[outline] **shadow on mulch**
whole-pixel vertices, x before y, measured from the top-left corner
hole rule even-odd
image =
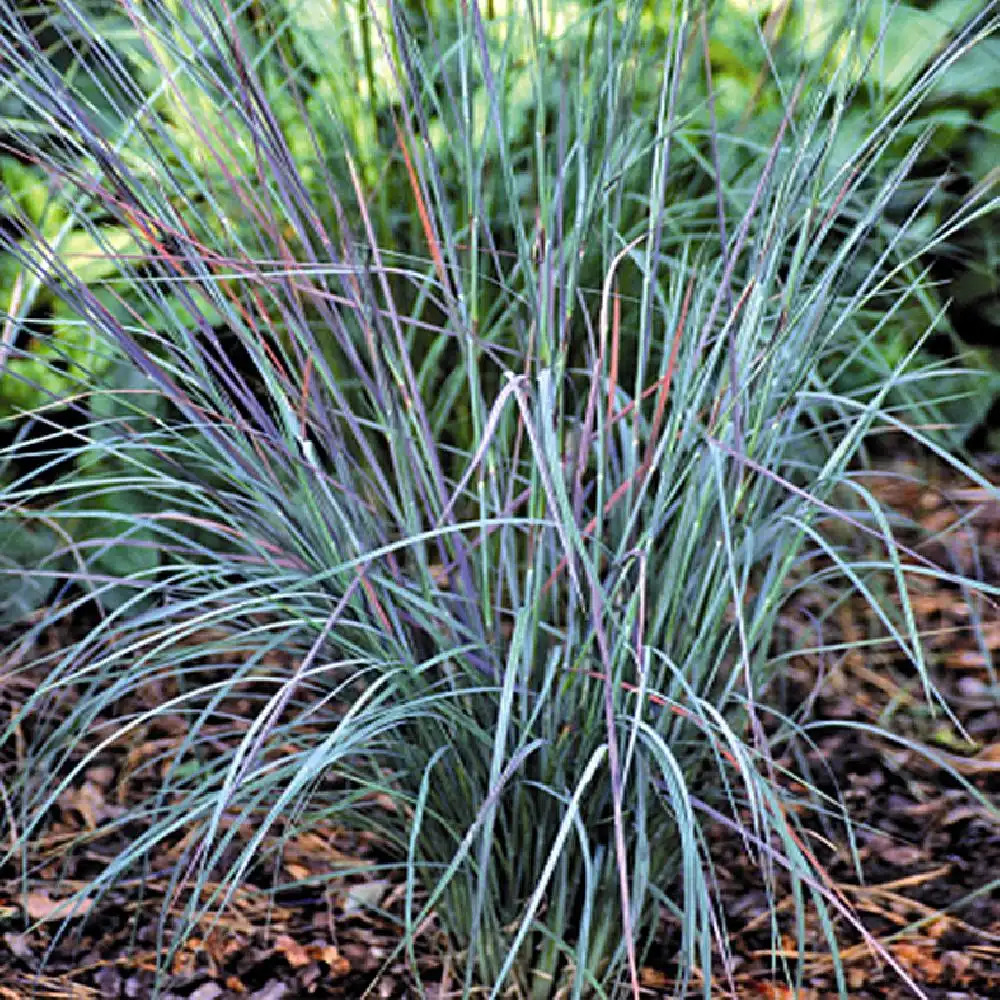
[[[810,702],[813,719],[831,723],[809,730],[813,741],[777,749],[779,768],[801,775],[833,798],[823,814],[795,805],[805,789],[790,778],[783,781],[801,837],[830,877],[826,887],[852,906],[865,927],[928,998],[999,998],[1000,983],[1000,697],[986,656],[1000,647],[998,608],[924,576],[910,579],[913,609],[928,652],[929,670],[972,744],[965,743],[945,715],[928,711],[919,675],[890,641],[830,653],[830,645],[882,637],[884,630],[861,600],[843,604],[823,635],[809,635],[823,596],[810,594],[788,610],[786,625],[801,647],[825,645],[828,653],[792,657],[778,684],[777,701],[790,712]],[[58,798],[43,836],[31,846],[31,891],[24,895],[20,867],[10,862],[0,872],[0,998],[143,998],[151,995],[160,947],[158,916],[189,845],[182,836],[157,850],[145,879],[124,882],[64,925],[60,903],[102,871],[143,827],[129,820],[130,805],[149,795],[158,778],[152,762],[182,734],[184,721],[169,728],[158,722],[104,753]],[[384,967],[398,940],[403,890],[397,877],[357,878],[275,895],[261,876],[251,876],[213,926],[182,944],[166,979],[164,1000],[281,1000],[304,996],[360,998],[381,971],[372,998],[416,997],[413,971],[403,959]],[[822,927],[812,910],[798,943],[790,885],[774,925],[761,877],[762,854],[719,823],[709,830],[732,963],[712,993],[720,997],[792,998],[772,968],[801,968],[800,1000],[836,996],[836,976]],[[934,469],[927,487],[906,480],[929,470],[899,463],[865,484],[915,525],[899,537],[937,563],[1000,584],[1000,503]],[[352,834],[332,826],[282,841],[282,877],[303,883],[329,872],[387,859],[377,837]],[[913,991],[844,918],[834,918],[847,993],[858,999],[913,997]],[[674,996],[673,966],[679,929],[666,919],[642,973],[644,996]],[[422,930],[417,966],[428,998],[449,995],[446,942],[433,923]],[[21,703],[29,674],[9,675],[0,689],[7,711]],[[929,747],[936,760],[905,745],[843,723],[889,727],[903,739]],[[838,799],[852,817],[853,840],[838,813]],[[8,776],[19,760],[0,761]],[[174,914],[189,901],[174,899]]]

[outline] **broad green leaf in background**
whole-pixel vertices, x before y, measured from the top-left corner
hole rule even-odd
[[[0,519],[0,626],[23,621],[33,612],[44,605],[56,581],[54,573],[62,567],[64,561],[51,558],[62,542],[53,530],[26,516],[20,517],[8,515]]]

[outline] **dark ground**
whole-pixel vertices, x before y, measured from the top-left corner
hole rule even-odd
[[[901,744],[834,726],[813,732],[816,746],[790,748],[778,761],[843,800],[855,825],[859,880],[843,823],[802,809],[796,816],[833,889],[855,908],[865,927],[929,998],[1000,998],[1000,695],[983,653],[1000,649],[1000,609],[980,601],[980,646],[970,625],[976,602],[956,588],[922,578],[911,579],[914,609],[926,642],[933,677],[975,745],[963,744],[942,715],[930,717],[916,671],[887,642],[844,653],[793,659],[782,679],[777,701],[790,710],[815,697],[813,718],[879,724],[943,753],[958,775]],[[73,932],[58,938],[55,906],[107,864],[138,827],[103,827],[151,789],[132,778],[137,766],[179,737],[162,729],[137,734],[133,744],[108,753],[57,801],[44,837],[32,846],[37,882],[25,897],[17,864],[0,868],[0,999],[149,997],[155,964],[157,915],[169,890],[167,874],[186,845],[181,839],[154,856],[142,899],[127,884],[111,893]],[[241,890],[213,930],[189,941],[176,960],[166,996],[194,1000],[360,997],[397,942],[393,921],[367,913],[365,906],[400,912],[403,891],[394,881],[356,881],[354,888],[268,898]],[[925,529],[907,538],[924,555],[971,574],[978,556],[980,579],[1000,585],[1000,503],[942,470],[899,463],[869,486]],[[780,999],[793,996],[771,973],[776,949],[759,869],[738,835],[718,824],[710,830],[732,961],[730,980],[713,989],[713,996]],[[885,960],[872,958],[871,949],[845,920],[835,919],[848,995],[886,1000],[916,995]],[[356,858],[378,858],[378,842],[333,828],[285,844],[284,875],[295,880]],[[802,1000],[836,996],[835,977],[820,924],[811,909],[806,925]],[[677,930],[667,919],[641,973],[646,997],[672,996],[671,962]],[[828,643],[859,640],[882,632],[861,601],[845,605],[823,638]],[[421,974],[433,997],[450,993],[443,944],[430,926],[422,936]],[[398,960],[370,994],[382,999],[415,996],[406,963]],[[4,715],[20,700],[31,678],[0,665]],[[798,954],[789,891],[780,906],[780,949],[789,960]],[[802,631],[812,597],[789,609],[787,628]],[[6,749],[1,763],[8,784],[20,751]],[[897,477],[915,472],[930,477],[929,487],[918,487]],[[91,838],[70,856],[63,846],[88,830]],[[25,911],[40,927],[25,934]]]

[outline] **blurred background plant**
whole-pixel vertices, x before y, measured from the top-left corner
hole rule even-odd
[[[162,914],[163,970],[199,921],[267,863],[274,829],[285,839],[329,820],[378,830],[407,879],[403,946],[433,909],[460,957],[466,981],[529,996],[611,994],[634,978],[662,907],[682,915],[681,978],[712,967],[722,946],[702,823],[749,808],[755,828],[741,828],[773,894],[776,866],[789,866],[820,911],[844,909],[800,839],[772,773],[770,746],[803,734],[804,721],[766,715],[781,608],[797,588],[835,578],[865,593],[933,696],[888,520],[852,474],[873,428],[890,426],[936,449],[959,446],[991,405],[996,380],[928,354],[953,332],[940,279],[976,286],[961,307],[987,309],[990,273],[976,269],[996,211],[987,144],[995,126],[978,83],[997,21],[981,2],[884,9],[878,4],[525,4],[225,4],[211,0],[66,3],[15,10],[3,39],[3,349],[0,471],[4,620],[40,629],[89,615],[85,638],[51,656],[46,683],[16,707],[3,739],[30,728],[30,764],[11,786],[25,871],[49,806],[98,754],[169,711],[188,721],[140,835],[79,897],[95,900],[181,828],[191,835],[171,886],[190,888],[182,920]],[[121,707],[151,685],[172,694],[142,714]],[[283,676],[264,664],[277,648],[297,664]],[[228,747],[205,758],[198,736],[208,731]],[[396,810],[373,818],[371,795],[390,795]],[[99,745],[74,758],[79,740],[100,734]],[[242,819],[256,830],[231,853]],[[877,558],[857,540],[884,539]]]

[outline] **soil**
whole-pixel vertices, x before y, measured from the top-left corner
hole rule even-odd
[[[810,740],[775,748],[775,765],[802,842],[826,872],[822,890],[853,911],[864,933],[832,905],[841,963],[837,969],[814,906],[797,934],[793,889],[779,864],[772,865],[779,905],[773,922],[760,867],[772,855],[765,844],[748,844],[723,821],[708,826],[730,961],[712,989],[712,996],[815,999],[836,996],[839,974],[849,997],[891,999],[921,995],[937,1000],[1000,998],[1000,689],[988,657],[1000,647],[1000,608],[929,576],[910,579],[913,610],[927,650],[928,671],[956,718],[928,707],[919,673],[891,642],[789,659],[773,698],[790,712],[812,702]],[[155,756],[184,733],[182,719],[136,734],[132,746],[108,748],[58,798],[27,859],[18,856],[0,868],[0,1000],[32,997],[99,998],[151,996],[158,953],[158,915],[187,856],[183,834],[154,850],[141,895],[126,881],[64,927],[57,904],[103,869],[144,827],[129,811],[156,786]],[[242,887],[213,927],[205,927],[178,949],[165,980],[164,998],[269,1000],[311,996],[396,998],[417,997],[414,970],[404,958],[388,961],[397,942],[404,888],[393,878],[352,877],[331,887],[271,895],[267,882]],[[1000,496],[929,463],[900,460],[865,481],[870,489],[913,523],[899,538],[928,558],[1000,586]],[[376,835],[352,835],[332,825],[285,841],[282,866],[290,879],[381,859],[385,850]],[[665,916],[640,973],[643,997],[676,997],[677,924]],[[416,969],[429,998],[456,995],[446,944],[433,921],[421,933]],[[884,637],[884,629],[860,599],[843,605],[823,636],[825,645]],[[1,693],[8,711],[21,701],[32,670],[7,662]],[[806,594],[787,610],[791,630],[809,628],[821,596]],[[826,812],[805,807],[804,788],[780,769],[805,776],[833,798]],[[21,763],[21,737],[2,750],[5,782]],[[68,635],[49,633],[34,650],[20,650],[22,662],[66,642]],[[784,987],[783,963],[802,977],[797,992]],[[836,809],[839,801],[852,816],[853,839]],[[896,738],[881,736],[864,726],[889,728]],[[29,892],[22,881],[24,861],[30,865]],[[184,896],[176,894],[171,912],[179,912]],[[71,853],[64,845],[86,833]],[[696,978],[689,995],[702,995]]]

